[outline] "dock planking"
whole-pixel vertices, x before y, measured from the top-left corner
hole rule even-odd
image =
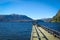
[[[36,31],[34,25],[32,28],[31,39],[32,40],[38,40],[37,32]]]
[[[51,34],[44,30],[43,28],[39,27],[38,27],[42,32],[42,33],[46,34],[45,35],[48,39],[49,40],[60,40],[59,38],[55,37]]]
[[[55,37],[51,34],[49,33],[45,30],[39,26],[38,28],[37,25],[33,25],[32,30],[31,40],[60,40],[59,38]]]

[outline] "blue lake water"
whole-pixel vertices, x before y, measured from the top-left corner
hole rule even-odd
[[[0,22],[0,40],[30,40],[32,28],[32,22]]]
[[[60,32],[60,23],[56,22],[38,22],[39,25],[44,25],[42,26],[47,27],[57,31]]]
[[[0,22],[0,40],[30,40],[32,28],[32,22]],[[48,22],[38,22],[39,25],[43,25],[44,26],[55,30],[60,32],[60,23],[52,22],[54,23]]]

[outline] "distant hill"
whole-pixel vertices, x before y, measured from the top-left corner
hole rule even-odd
[[[39,19],[35,21],[39,22],[45,22],[43,20]]]
[[[17,15],[13,14],[15,15],[0,15],[0,22],[12,21],[22,21],[33,20],[25,15]]]
[[[54,16],[50,22],[60,22],[60,9],[57,14]]]
[[[49,22],[52,18],[43,18],[45,19],[40,19],[45,22]]]

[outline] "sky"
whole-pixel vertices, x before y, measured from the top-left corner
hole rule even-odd
[[[14,14],[25,15],[34,19],[38,19],[47,18],[52,18],[55,14],[56,16],[56,14],[60,8],[60,0],[0,0],[0,15],[7,15]]]

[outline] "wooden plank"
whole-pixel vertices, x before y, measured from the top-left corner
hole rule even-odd
[[[38,32],[41,39],[42,40],[46,40],[43,35],[38,29],[36,26]]]
[[[34,25],[32,28],[31,39],[32,40],[38,40],[37,32],[36,31]]]
[[[44,30],[43,28],[39,27],[38,27],[45,35],[48,39],[49,40],[60,40],[60,39],[59,39],[56,37],[55,37],[51,34]]]

